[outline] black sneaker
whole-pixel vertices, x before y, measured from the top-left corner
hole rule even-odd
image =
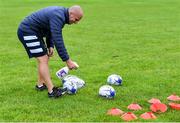
[[[55,87],[53,87],[53,92],[51,93],[48,92],[48,95],[50,98],[53,97],[57,98],[65,94],[67,90],[66,88],[64,89],[59,88]]]
[[[37,84],[35,87],[35,89],[39,91],[42,91],[48,88],[47,87],[43,82],[43,86],[39,87]]]

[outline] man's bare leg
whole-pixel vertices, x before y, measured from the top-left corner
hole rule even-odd
[[[49,71],[48,62],[49,59],[47,55],[43,55],[45,56],[37,57],[38,65],[38,70],[39,78],[38,82],[39,84],[45,82],[46,85],[48,89],[48,92],[51,93],[53,88],[54,87],[52,82],[51,79]]]
[[[38,65],[38,80],[37,85],[39,86],[43,86],[41,85],[45,84],[45,82],[43,78],[40,74],[39,67],[39,63]]]

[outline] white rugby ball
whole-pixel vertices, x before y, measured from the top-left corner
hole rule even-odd
[[[63,88],[65,89],[66,88],[67,89],[67,93],[70,94],[76,94],[77,90],[77,88],[76,84],[71,81],[67,81],[63,83]]]
[[[113,75],[108,76],[107,81],[108,84],[113,85],[122,85],[122,77],[116,74],[111,74]]]
[[[114,98],[116,94],[116,93],[113,87],[109,85],[104,85],[100,87],[99,90],[99,95],[103,97],[110,98]]]
[[[84,87],[85,85],[85,84],[84,80],[83,80],[76,76],[72,75],[68,75],[64,77],[62,81],[64,84],[66,81],[70,81],[74,83],[75,83],[78,89]]]

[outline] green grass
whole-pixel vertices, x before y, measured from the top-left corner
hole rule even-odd
[[[149,110],[149,105],[146,101],[153,97],[158,98],[164,103],[168,104],[167,97],[173,93],[180,95],[180,8],[180,0],[88,0],[7,0],[0,0],[0,91],[0,121],[66,121],[71,122],[75,121],[106,122],[116,122],[123,121],[118,117],[106,116],[107,110],[113,107],[119,108],[127,112],[127,106],[133,102],[137,102],[143,106],[143,110],[134,112],[137,116]],[[43,92],[38,92],[34,90],[37,79],[36,59],[29,60],[21,44],[17,39],[16,32],[18,25],[23,18],[32,12],[44,7],[54,5],[64,6],[68,7],[77,3],[83,7],[85,15],[80,24],[71,26],[66,25],[63,32],[66,46],[70,55],[73,60],[77,61],[80,66],[79,71],[72,71],[71,74],[77,75],[85,80],[87,86],[79,91],[76,95],[67,95],[59,99],[49,99],[47,96],[47,91]],[[107,76],[114,73],[120,74],[123,78],[123,87],[113,86],[117,92],[117,94],[114,100],[109,100],[98,97],[98,90],[100,86],[106,84]],[[52,78],[55,85],[62,85],[55,74],[57,70],[65,65],[56,54],[50,61],[50,69]],[[157,119],[152,121],[158,122],[173,121],[180,121],[180,112],[169,108],[167,112],[162,114],[157,115]],[[145,121],[139,118],[137,121]]]

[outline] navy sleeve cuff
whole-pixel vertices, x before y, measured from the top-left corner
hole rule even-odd
[[[64,62],[68,60],[69,60],[69,56],[65,56],[67,57],[62,58],[63,63]]]

